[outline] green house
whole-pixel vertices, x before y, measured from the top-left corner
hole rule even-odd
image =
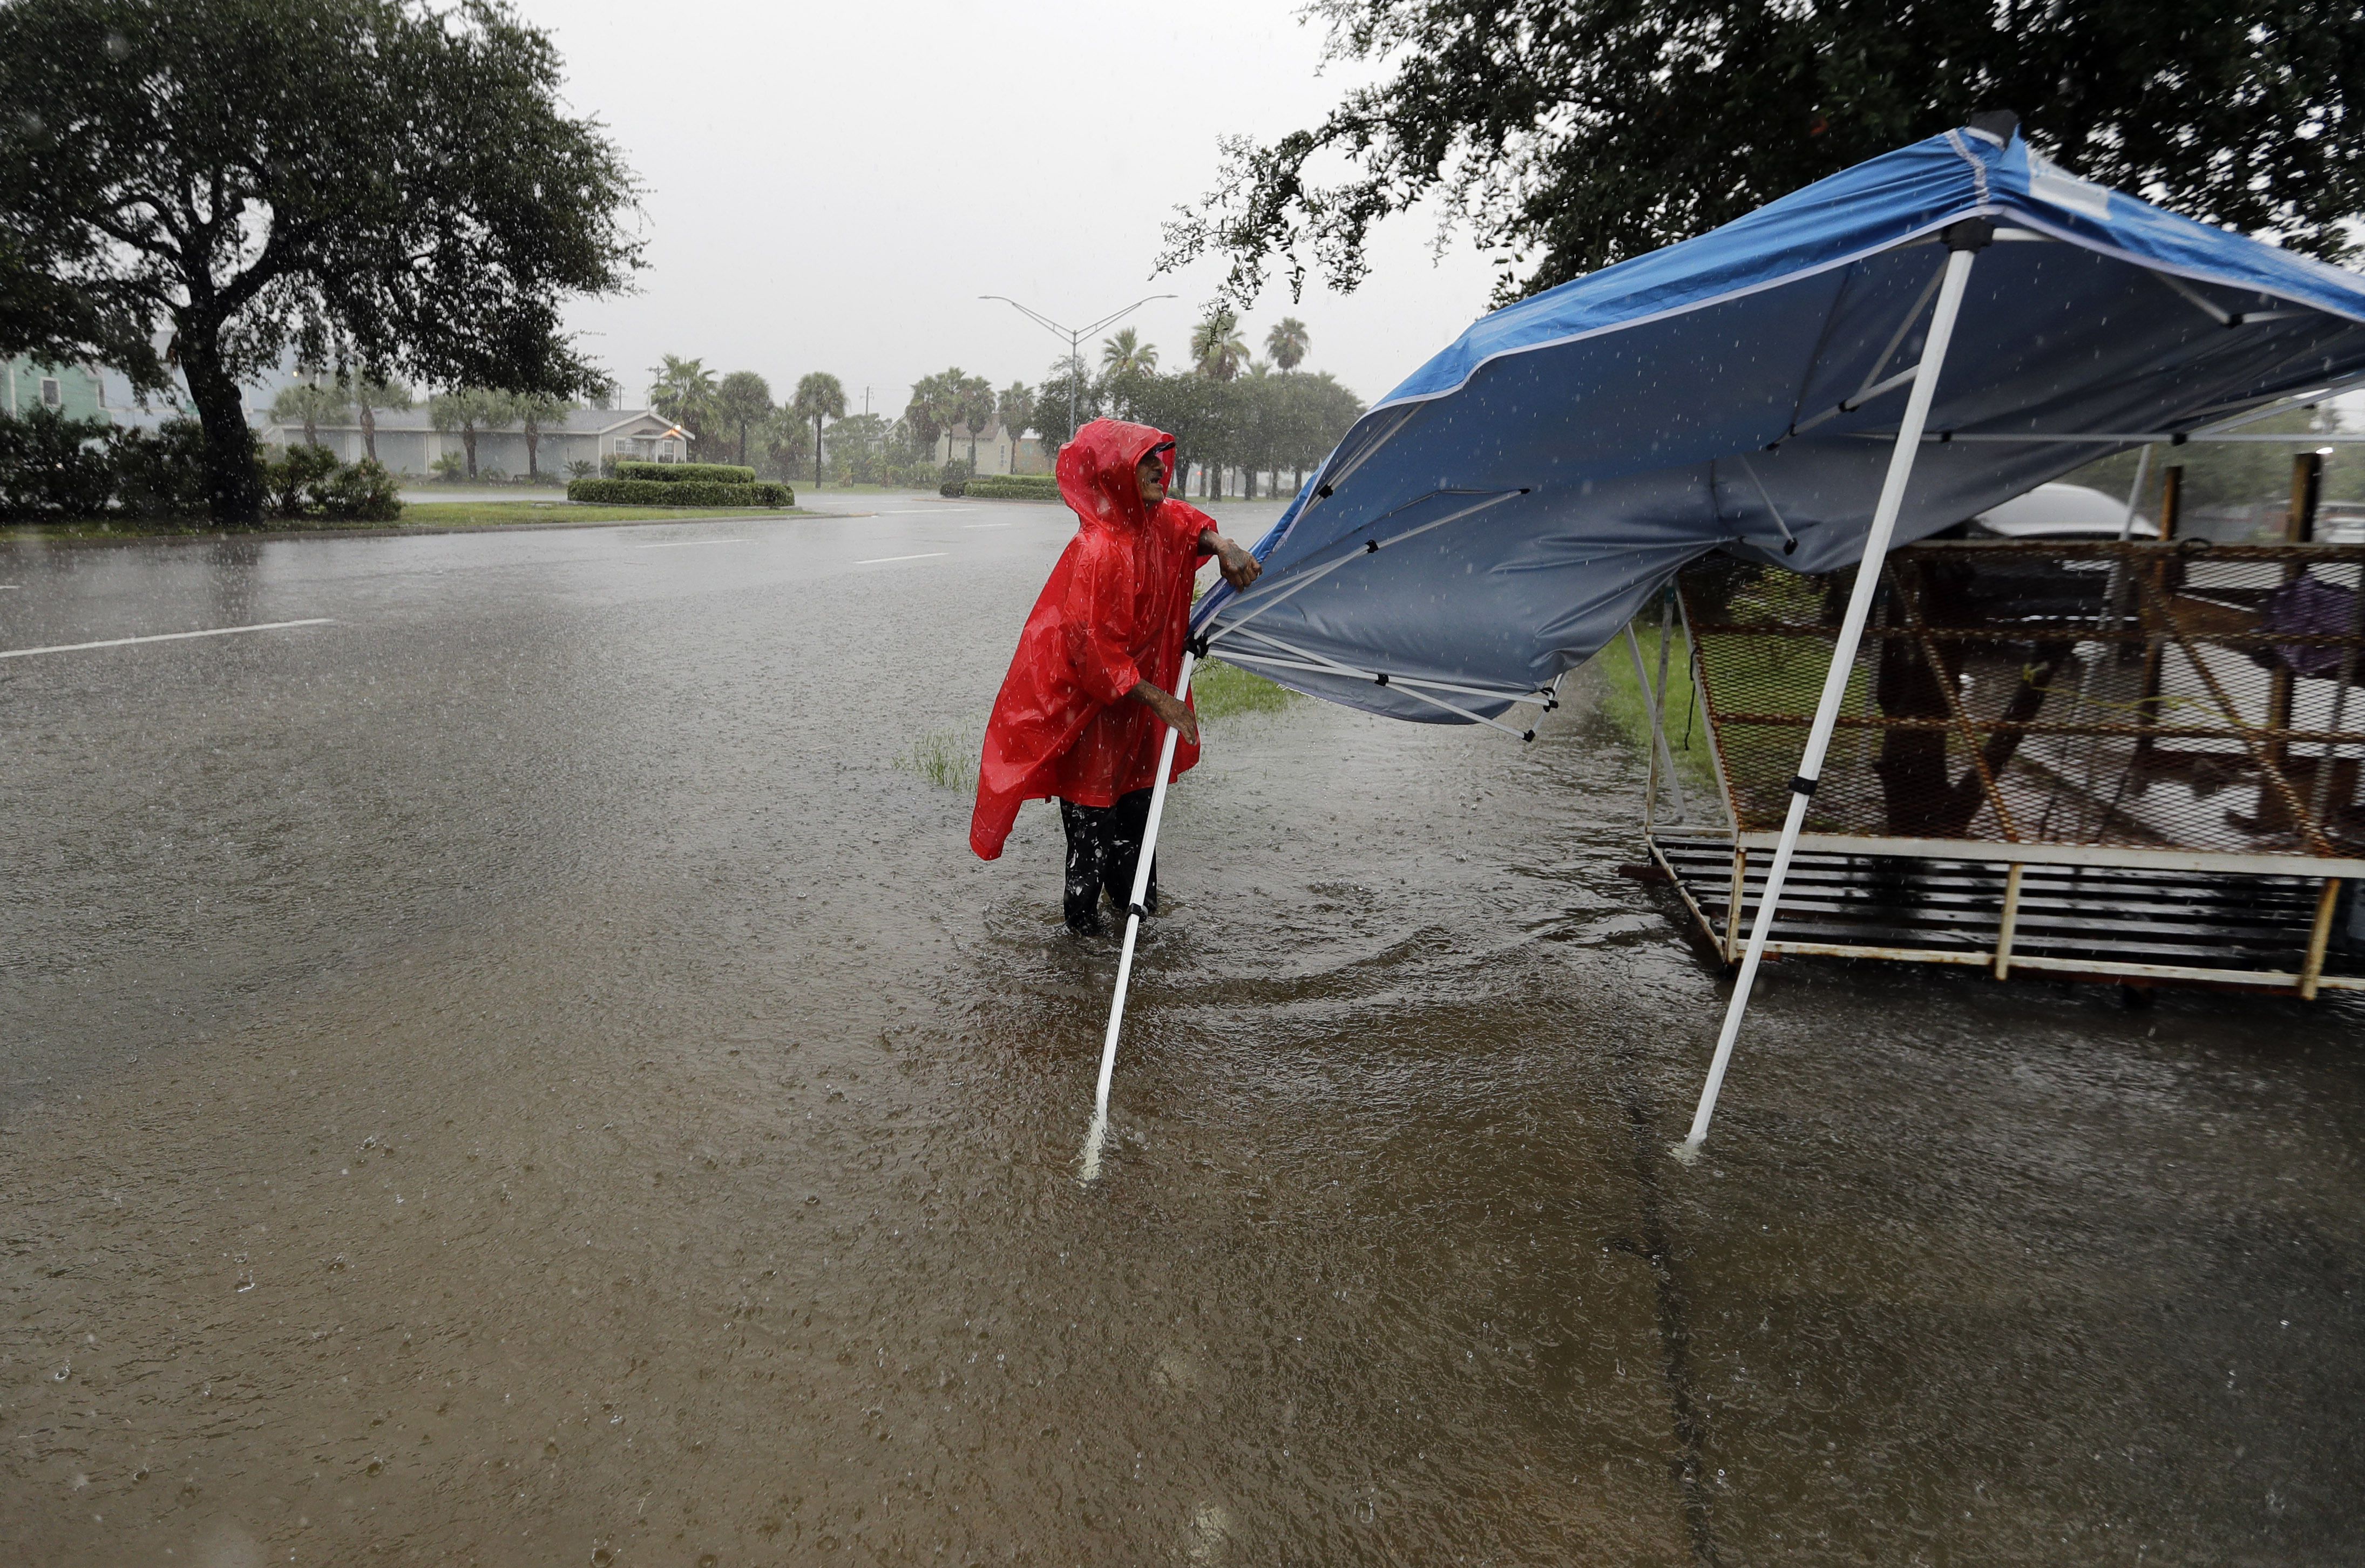
[[[95,367],[84,364],[62,366],[44,364],[24,357],[8,358],[0,371],[0,409],[14,418],[46,406],[70,417],[113,421],[106,402],[101,376]]]

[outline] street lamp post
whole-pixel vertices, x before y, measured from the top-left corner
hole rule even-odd
[[[1081,340],[1115,324],[1142,306],[1156,300],[1179,297],[1171,293],[1148,297],[1082,328],[1070,329],[1005,296],[980,296],[981,299],[1009,303],[1027,318],[1070,342],[1070,349],[1069,366],[1070,391],[1070,430],[1072,435],[1077,424]]]

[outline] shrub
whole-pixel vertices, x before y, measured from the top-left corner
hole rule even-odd
[[[194,420],[179,419],[162,422],[152,432],[131,427],[115,431],[112,453],[117,497],[121,511],[128,517],[158,521],[203,517],[207,510],[204,482],[205,435],[201,425]]]
[[[593,504],[690,507],[786,507],[795,504],[791,487],[772,483],[665,482],[622,477],[612,479],[577,479],[566,487],[569,500]]]
[[[1061,498],[1055,476],[1048,475],[997,475],[978,476],[966,482],[965,493],[969,498],[1022,499],[1057,501]]]
[[[322,510],[332,519],[352,521],[394,521],[400,518],[399,482],[388,469],[374,460],[367,459],[339,468],[332,476],[317,489]]]
[[[106,443],[111,428],[103,421],[68,418],[56,409],[36,407],[17,420],[0,413],[0,512],[12,517],[92,517],[105,512],[114,488],[113,466]]]
[[[588,460],[572,460],[566,465],[566,477],[570,479],[580,479],[593,477],[599,471],[599,465]]]
[[[967,487],[970,481],[965,479],[947,477],[940,482],[938,487],[940,496],[950,498],[963,498],[967,493]]]
[[[319,487],[337,472],[340,465],[334,454],[323,446],[300,444],[287,448],[279,459],[264,463],[264,481],[268,509],[274,516],[282,520],[297,520],[315,513],[319,504]]]
[[[734,465],[680,463],[666,464],[638,461],[619,461],[614,465],[613,476],[620,479],[650,481],[676,484],[688,483],[751,484],[757,480],[756,469]]]
[[[445,453],[431,463],[431,470],[443,481],[455,483],[463,481],[465,476],[465,460],[464,454],[457,453]]]

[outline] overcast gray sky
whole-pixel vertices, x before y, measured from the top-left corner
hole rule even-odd
[[[1211,186],[1221,134],[1272,136],[1311,123],[1335,103],[1349,79],[1317,75],[1324,35],[1286,3],[1227,0],[1168,3],[794,5],[678,0],[664,7],[611,0],[520,0],[520,11],[553,34],[565,58],[570,103],[605,121],[644,184],[649,263],[637,296],[578,305],[570,318],[635,401],[663,352],[766,375],[781,399],[807,370],[836,373],[858,411],[866,385],[878,409],[900,413],[913,380],[954,364],[995,382],[1039,381],[1060,349],[1049,334],[980,294],[1007,294],[1078,326],[1150,292],[1178,293],[1131,319],[1173,365],[1222,269],[1210,263],[1173,278],[1150,277],[1164,220]],[[1462,236],[1433,263],[1434,221],[1413,214],[1384,229],[1371,278],[1351,297],[1317,289],[1294,308],[1277,284],[1246,318],[1252,343],[1284,312],[1308,323],[1312,368],[1330,371],[1369,401],[1387,390],[1483,312],[1492,271]]]

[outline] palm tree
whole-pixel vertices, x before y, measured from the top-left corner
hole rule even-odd
[[[773,412],[768,384],[763,376],[751,371],[734,372],[723,378],[714,399],[715,417],[725,426],[735,426],[738,433],[736,463],[746,465],[749,428],[759,425]]]
[[[702,360],[665,354],[662,365],[652,372],[656,378],[648,391],[652,409],[665,419],[684,428],[695,440],[704,440],[718,391],[716,375],[703,366]]]
[[[972,474],[976,471],[977,443],[981,429],[994,419],[997,398],[990,381],[981,376],[966,376],[958,381],[955,397],[959,420],[969,431],[969,465]]]
[[[1269,330],[1265,340],[1266,351],[1275,364],[1283,372],[1294,371],[1305,359],[1310,344],[1309,333],[1305,324],[1295,317],[1284,317]]]
[[[476,442],[479,432],[509,428],[518,418],[514,400],[508,395],[484,388],[465,386],[434,396],[430,402],[430,421],[438,431],[457,431],[462,435],[467,478],[476,479],[478,474]]]
[[[1160,357],[1155,345],[1139,342],[1136,329],[1124,328],[1102,344],[1101,358],[1105,374],[1111,376],[1154,372]]]
[[[1014,472],[1018,442],[1023,432],[1033,421],[1035,402],[1033,391],[1022,381],[1015,381],[999,395],[996,415],[1011,443],[1012,468]]]
[[[843,419],[846,406],[842,383],[832,374],[814,372],[806,374],[799,382],[791,406],[792,411],[802,420],[809,420],[813,425],[814,441],[814,484],[819,487],[823,476],[823,455],[822,434],[824,419]]]
[[[1238,316],[1228,308],[1219,307],[1212,311],[1194,330],[1190,345],[1194,364],[1203,375],[1227,382],[1237,375],[1249,355],[1249,349],[1240,335]]]
[[[538,394],[516,397],[512,402],[525,442],[529,463],[529,476],[538,476],[538,442],[545,426],[563,422],[567,413],[578,406],[573,399]]]
[[[402,382],[383,380],[364,375],[352,377],[347,382],[350,398],[363,431],[366,457],[375,462],[374,409],[406,410],[412,407],[414,400],[411,389]]]
[[[319,372],[310,372],[304,378],[282,388],[274,400],[270,417],[283,426],[290,422],[301,424],[305,446],[318,446],[317,425],[340,419],[348,409],[350,399],[342,385],[323,379]]]

